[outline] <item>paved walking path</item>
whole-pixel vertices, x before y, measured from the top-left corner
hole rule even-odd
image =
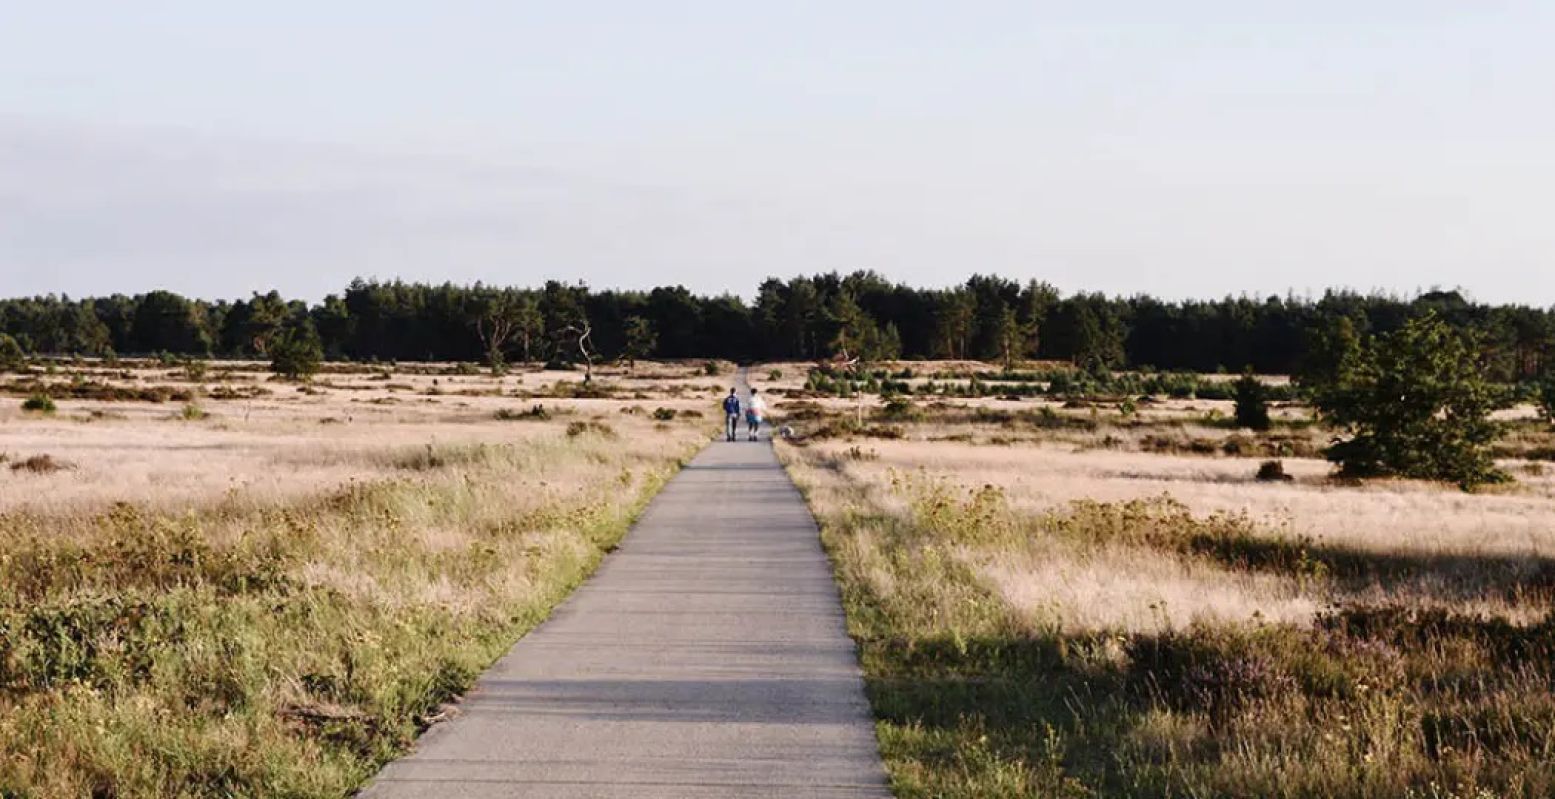
[[[429,729],[413,754],[386,767],[363,795],[372,799],[426,797],[889,797],[852,642],[846,635],[840,600],[812,518],[767,441],[741,441],[713,443],[668,484],[623,542],[589,581],[483,676],[454,719]]]

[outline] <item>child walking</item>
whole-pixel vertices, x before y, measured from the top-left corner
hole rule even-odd
[[[759,429],[765,415],[766,407],[764,399],[759,396],[758,389],[753,387],[750,391],[750,398],[746,412],[746,417],[749,441],[759,441]]]

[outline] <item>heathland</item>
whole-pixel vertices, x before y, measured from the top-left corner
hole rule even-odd
[[[539,371],[497,379],[449,364],[408,368],[333,366],[307,384],[273,380],[263,365],[226,363],[199,370],[128,362],[41,366],[30,377],[51,394],[48,403],[12,398],[0,413],[0,797],[344,796],[395,755],[494,659],[583,579],[677,466],[710,438],[711,418],[701,416],[725,388],[701,367],[642,366],[633,377],[610,375],[611,395],[583,387],[580,374]]]
[[[783,457],[821,524],[862,660],[884,758],[899,796],[1532,797],[1555,793],[1555,554],[1555,432],[1530,404],[1495,412],[1506,431],[1484,450],[1504,479],[1472,487],[1420,479],[1342,479],[1322,454],[1335,436],[1285,377],[1257,377],[1270,412],[1266,430],[1239,423],[1232,376],[1114,371],[1058,363],[878,362],[864,375],[801,361],[752,366],[750,381],[771,399]],[[407,746],[472,679],[587,575],[678,463],[712,438],[731,365],[698,361],[552,369],[529,362],[497,376],[469,364],[325,364],[310,382],[276,378],[262,362],[34,360],[0,387],[0,699],[0,796],[342,796]]]
[[[1499,414],[1512,431],[1495,452],[1512,481],[1470,493],[1454,485],[1412,480],[1340,481],[1319,454],[1332,436],[1298,401],[1275,402],[1269,430],[1238,429],[1230,401],[1138,395],[1106,401],[1023,396],[986,372],[981,396],[905,395],[888,402],[825,398],[795,383],[780,407],[805,433],[779,449],[822,524],[861,654],[886,765],[900,796],[1537,797],[1555,792],[1555,667],[1555,478],[1546,466],[1555,433],[1528,408]],[[937,367],[939,385],[967,387],[980,366]]]

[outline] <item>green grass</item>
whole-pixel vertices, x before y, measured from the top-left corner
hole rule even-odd
[[[315,501],[284,507],[242,511],[219,507],[178,515],[161,515],[126,506],[62,526],[56,517],[0,515],[0,797],[337,797],[349,794],[388,760],[403,752],[430,719],[588,574],[687,453],[628,457],[560,437],[549,444],[417,449],[391,457],[408,476],[345,488]],[[511,504],[515,489],[539,492],[545,501]],[[570,470],[581,479],[560,485],[556,475]],[[445,524],[466,533],[440,539]]]

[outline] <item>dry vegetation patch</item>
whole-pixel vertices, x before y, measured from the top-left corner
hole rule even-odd
[[[1401,481],[1349,486],[1332,482],[1326,462],[1283,455],[1284,480],[1258,479],[1268,442],[1312,434],[1287,422],[1268,434],[1235,433],[1188,409],[1146,421],[1085,408],[1007,411],[961,402],[876,405],[864,429],[826,400],[806,400],[810,431],[830,424],[832,432],[779,450],[822,523],[861,654],[886,760],[899,796],[1532,797],[1555,793],[1555,773],[1546,754],[1555,742],[1555,487],[1542,471],[1521,470],[1519,486],[1473,495],[1449,486]],[[1202,453],[1149,445],[1149,438],[1174,427],[1218,444]],[[888,419],[902,437],[883,441],[867,432]],[[1232,436],[1246,436],[1252,445],[1224,446]]]
[[[500,410],[531,408],[493,379],[439,373],[406,377],[417,384],[454,381],[478,395],[386,408],[352,402],[365,392],[276,393],[247,399],[198,425],[173,423],[165,407],[114,401],[114,418],[91,418],[105,400],[61,400],[61,413],[47,419],[0,413],[12,451],[51,452],[16,461],[0,475],[0,797],[344,796],[406,747],[442,706],[584,577],[678,464],[710,437],[710,426],[693,419],[665,424],[612,412],[610,438],[591,420],[587,434],[568,436],[568,417],[587,418],[610,407],[567,401],[554,405],[557,416],[518,425],[495,418]]]

